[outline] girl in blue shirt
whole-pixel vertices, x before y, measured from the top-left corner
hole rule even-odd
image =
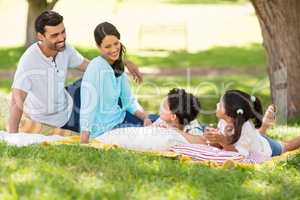
[[[103,22],[97,26],[94,31],[94,35],[97,46],[100,51],[101,55],[93,59],[90,63],[83,77],[81,89],[81,102],[80,117],[81,139],[82,143],[87,143],[90,137],[96,137],[104,132],[112,129],[118,127],[150,125],[155,118],[157,118],[152,116],[150,118],[145,112],[138,109],[138,103],[132,94],[127,75],[124,72],[124,68],[123,57],[125,52],[125,48],[120,41],[120,34],[114,25],[107,22]]]

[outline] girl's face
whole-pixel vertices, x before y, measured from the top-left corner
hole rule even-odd
[[[119,40],[116,36],[112,35],[108,35],[104,37],[100,46],[98,46],[104,58],[111,64],[113,64],[117,59],[118,61],[119,55],[120,57],[121,44]]]
[[[164,99],[161,104],[160,109],[160,118],[166,122],[168,123],[172,122],[176,120],[176,115],[172,113],[172,111],[170,110],[167,98],[164,98]]]
[[[222,96],[220,100],[218,104],[217,102],[216,116],[220,119],[222,119],[226,118],[227,114],[226,116],[225,108]]]

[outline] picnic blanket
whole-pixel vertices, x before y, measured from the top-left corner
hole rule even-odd
[[[230,166],[241,165],[249,167],[253,167],[253,164],[257,164],[267,160],[263,160],[255,155],[251,155],[247,158],[242,157],[242,156],[235,152],[227,152],[210,146],[204,145],[183,144],[179,144],[172,147],[167,151],[156,150],[134,149],[137,151],[145,152],[154,154],[154,155],[177,159],[181,161],[193,163],[204,163],[214,167],[225,166]],[[110,150],[116,148],[125,148],[114,144],[106,144],[97,139],[91,140],[90,144],[80,144],[80,135],[67,136],[63,136],[55,135],[48,136],[40,134],[31,134],[25,133],[11,134],[0,130],[0,142],[5,142],[10,145],[21,146],[27,146],[35,144],[60,145],[70,145],[79,144],[82,146],[95,148],[103,150]],[[287,160],[290,155],[295,154],[300,152],[298,150],[273,158],[265,163],[275,165],[278,161]]]
[[[129,127],[125,128],[121,128],[112,130],[105,133],[94,139],[106,144],[116,145],[120,147],[130,149],[144,151],[169,151],[172,146],[177,145],[184,144],[188,144],[188,141],[179,133],[174,129],[169,129],[157,127]]]
[[[171,147],[170,150],[175,152],[179,154],[185,155],[190,157],[194,160],[201,161],[213,161],[219,163],[223,163],[230,160],[233,161],[237,161],[247,163],[261,163],[266,161],[271,160],[271,157],[266,157],[258,153],[252,153],[248,156],[250,157],[245,157],[240,154],[237,152],[221,150],[221,149],[211,146],[200,144],[184,144],[180,145],[176,145]]]
[[[39,144],[45,142],[50,142],[48,143],[66,140],[66,138],[62,136],[57,135],[45,136],[47,135],[37,134],[33,134],[23,133],[13,134],[1,131],[0,132],[0,141],[5,142],[10,145],[14,145],[19,147],[24,146],[28,146],[34,144]]]

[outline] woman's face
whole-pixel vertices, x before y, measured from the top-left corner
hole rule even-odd
[[[163,99],[163,100],[160,106],[160,118],[166,122],[170,122],[174,120],[174,116],[176,119],[176,115],[172,113],[172,112],[169,107],[167,98]]]
[[[100,46],[98,46],[102,54],[109,63],[112,64],[117,60],[119,59],[121,47],[121,44],[119,40],[116,36],[112,35],[108,35],[104,37]]]
[[[217,103],[217,105],[216,114],[217,118],[221,119],[225,119],[223,118],[227,116],[226,115],[224,104],[222,96],[219,101],[219,103]]]

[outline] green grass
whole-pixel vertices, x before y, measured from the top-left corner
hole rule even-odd
[[[215,168],[202,164],[187,164],[173,159],[156,156],[149,154],[117,149],[107,151],[84,147],[76,145],[70,146],[63,145],[59,146],[37,145],[19,148],[10,146],[0,143],[0,199],[8,200],[25,199],[136,199],[214,199],[218,200],[229,199],[299,199],[300,175],[300,154],[289,157],[286,161],[280,162],[273,166],[265,164],[258,168],[244,167],[240,166],[225,168]],[[169,77],[155,76],[146,76],[143,85],[133,84],[133,89],[145,109],[153,113],[158,112],[160,102],[170,89],[174,87],[184,88],[199,96],[204,109],[199,118],[203,123],[216,122],[214,113],[215,105],[223,91],[232,88],[237,88],[258,96],[262,99],[263,105],[270,104],[269,82],[266,75],[255,76],[244,74],[219,77],[213,76],[193,76],[189,77],[177,76]],[[189,63],[198,62],[205,67],[211,63],[217,67],[219,62],[222,68],[222,61],[212,61],[213,58],[220,58],[225,63],[229,63],[230,59],[241,67],[250,66],[263,66],[264,61],[258,61],[252,51],[257,47],[253,47],[243,53],[251,54],[255,61],[240,58],[232,57],[221,56],[222,52],[226,54],[225,48],[221,51],[210,50],[215,53],[199,53],[202,57],[197,61],[197,55],[186,54]],[[268,134],[276,139],[285,140],[299,135],[300,129],[299,125],[279,126],[269,130]],[[181,60],[172,54],[171,59],[167,62],[162,58],[138,56],[131,58],[140,65],[147,66],[158,66],[162,67],[171,66],[176,59]],[[12,80],[0,80],[0,93],[9,93]],[[81,49],[84,55],[94,57],[98,52],[90,49]],[[241,49],[237,49],[232,52],[233,56],[243,54]],[[4,122],[0,119],[0,130],[4,128]],[[22,50],[14,49],[18,52]]]
[[[147,154],[124,150],[112,150],[106,151],[76,146],[34,146],[21,148],[9,147],[4,144],[0,144],[0,199],[7,199],[175,199],[283,199],[295,199],[299,198],[300,176],[300,155],[293,156],[286,162],[279,163],[274,168],[266,165],[258,169],[246,168],[239,166],[227,169],[211,168],[202,164],[187,164],[179,161]]]
[[[251,69],[254,68],[266,68],[266,62],[264,50],[260,44],[251,44],[246,46],[238,47],[233,46],[229,47],[225,47],[219,46],[198,52],[192,53],[181,51],[160,51],[156,50],[145,52],[128,52],[128,58],[141,67],[151,67],[162,68],[166,67],[177,68],[196,67],[212,68],[234,68],[239,67]],[[15,48],[0,48],[0,70],[11,69],[15,69],[18,61],[24,51],[24,48],[19,47]],[[78,48],[79,52],[87,58],[91,59],[99,55],[98,49]]]

